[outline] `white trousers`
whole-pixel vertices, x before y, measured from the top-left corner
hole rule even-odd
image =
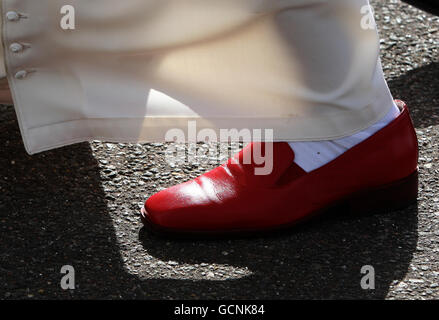
[[[392,98],[384,79],[379,61],[379,43],[367,0],[93,0],[72,0],[68,2],[74,9],[74,29],[64,29],[60,23],[67,13],[60,13],[66,2],[62,0],[2,0],[2,36],[6,69],[26,150],[31,153],[92,139],[128,142],[164,140],[169,130],[178,129],[187,130],[189,121],[196,121],[198,130],[211,129],[220,134],[221,129],[273,129],[274,140],[291,141],[332,140],[354,134],[378,121],[390,110]]]

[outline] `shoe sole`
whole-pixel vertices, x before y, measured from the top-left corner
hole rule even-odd
[[[318,216],[322,215],[326,212],[333,210],[340,212],[359,215],[367,213],[373,214],[403,209],[417,202],[418,190],[418,170],[405,178],[389,184],[384,185],[352,194],[325,207],[310,213],[305,217],[290,223],[267,228],[251,229],[215,230],[182,230],[163,227],[153,223],[148,217],[144,206],[141,210],[141,219],[146,228],[156,235],[171,238],[198,239],[203,238],[212,238],[245,237],[258,236],[289,229]]]

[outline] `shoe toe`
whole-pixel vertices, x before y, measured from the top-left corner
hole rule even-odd
[[[144,209],[145,218],[155,225],[163,228],[180,229],[193,229],[201,226],[204,216],[210,212],[214,202],[204,188],[200,184],[198,180],[193,180],[161,191],[151,197],[146,201]]]

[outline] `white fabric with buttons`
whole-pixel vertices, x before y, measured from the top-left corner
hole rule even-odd
[[[360,28],[360,22],[364,17],[361,8],[368,5],[368,0],[287,0],[283,1],[255,0],[129,0],[74,0],[76,30],[64,30],[60,24],[62,17],[59,10],[68,3],[64,0],[2,0],[3,27],[2,31],[7,74],[26,150],[31,154],[66,145],[94,139],[127,142],[164,140],[169,130],[180,129],[187,134],[189,121],[196,120],[197,130],[214,129],[219,137],[220,129],[273,129],[276,141],[332,140],[356,133],[374,124],[389,111],[391,98],[382,75],[378,59],[379,40],[376,31]]]

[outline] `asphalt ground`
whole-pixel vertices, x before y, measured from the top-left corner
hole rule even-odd
[[[30,156],[24,151],[13,106],[0,106],[0,299],[213,299],[344,299],[348,298],[395,299],[439,299],[439,143],[439,19],[396,0],[375,1],[376,16],[380,31],[383,65],[393,95],[408,102],[420,143],[420,192],[418,202],[403,210],[377,215],[348,216],[335,213],[276,236],[212,241],[183,241],[158,238],[143,229],[139,219],[139,209],[148,196],[165,187],[188,180],[214,167],[217,163],[193,163],[172,167],[164,159],[166,144],[119,144],[100,142],[84,143]],[[76,290],[63,290],[60,286],[62,265],[70,265],[75,268]],[[372,265],[376,271],[375,290],[363,290],[360,285],[362,265]]]

